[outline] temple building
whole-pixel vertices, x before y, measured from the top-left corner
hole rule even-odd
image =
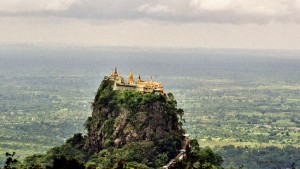
[[[110,80],[114,82],[113,89],[114,90],[119,90],[136,91],[144,93],[159,93],[164,94],[163,87],[163,85],[162,84],[158,82],[148,81],[143,81],[139,74],[137,81],[135,81],[132,71],[132,70],[130,71],[129,76],[127,82],[125,82],[124,78],[118,73],[116,67],[114,71],[112,71],[111,75],[107,77]]]

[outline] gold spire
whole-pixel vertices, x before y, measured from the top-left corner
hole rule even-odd
[[[134,79],[133,74],[131,69],[129,76],[128,81],[129,84],[133,84],[134,83]]]

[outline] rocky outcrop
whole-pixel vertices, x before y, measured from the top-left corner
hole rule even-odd
[[[164,147],[170,142],[176,143],[173,149],[174,153],[179,150],[181,146],[183,130],[182,129],[177,116],[178,109],[176,107],[176,102],[170,94],[169,96],[158,94],[144,94],[133,91],[113,91],[111,83],[107,80],[104,80],[100,86],[94,101],[92,117],[87,120],[86,125],[88,132],[88,140],[86,146],[90,152],[95,153],[110,147],[120,148],[125,145],[132,142],[151,141],[158,147],[162,148],[158,150],[164,151]]]

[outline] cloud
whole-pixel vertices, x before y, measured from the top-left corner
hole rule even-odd
[[[172,11],[169,6],[165,5],[158,4],[154,5],[145,4],[140,6],[137,9],[138,12],[144,12],[148,14],[159,13],[172,13]]]
[[[293,22],[300,23],[300,0],[278,0],[274,1],[266,0],[142,0],[144,1],[138,0],[0,0],[0,15],[5,16],[53,16],[62,17],[85,18],[99,20],[125,20],[144,19],[175,22],[195,22],[226,23],[233,23],[237,24],[250,23],[256,23],[260,24],[272,22]]]
[[[231,8],[232,0],[191,0],[191,6],[197,8],[201,10],[201,9],[206,10],[213,11],[226,10]]]
[[[0,3],[0,11],[10,13],[8,12],[15,13],[29,12],[38,11],[61,11],[69,9],[70,7],[79,1],[80,0],[1,0]]]

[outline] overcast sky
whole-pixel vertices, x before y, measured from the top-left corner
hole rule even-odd
[[[300,50],[300,0],[0,0],[0,44],[25,43],[78,45],[85,46],[115,46],[160,47],[182,47],[186,48],[195,47],[224,48],[273,49],[289,49]]]

